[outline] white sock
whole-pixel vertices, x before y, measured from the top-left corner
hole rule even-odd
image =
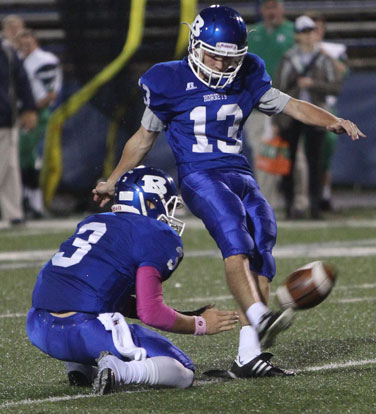
[[[170,387],[183,388],[187,388],[191,386],[193,382],[194,378],[194,372],[186,367],[177,360],[173,358],[162,356],[150,358],[157,368],[159,372],[159,380],[158,384]]]
[[[114,356],[107,356],[101,361],[100,370],[104,367],[111,368],[115,375],[116,383],[120,386],[127,384],[137,384],[162,385],[170,387],[187,388],[192,384],[194,375],[192,371],[186,368],[178,361],[172,358],[163,356],[150,358],[140,361],[133,361],[125,362]]]
[[[248,325],[241,327],[239,338],[239,343],[238,354],[237,359],[240,365],[244,365],[253,359],[261,353],[261,349],[259,340],[258,335],[256,330],[253,326]]]
[[[270,310],[268,308],[264,303],[260,302],[257,302],[250,306],[246,312],[246,315],[248,320],[251,324],[253,326],[257,328],[258,324],[259,325],[263,315]]]

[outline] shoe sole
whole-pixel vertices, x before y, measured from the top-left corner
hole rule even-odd
[[[114,386],[115,382],[114,375],[111,369],[109,368],[105,368],[99,373],[94,383],[94,393],[99,395],[103,395],[111,393],[114,391]]]
[[[281,313],[281,314],[273,323],[268,329],[265,333],[263,337],[260,342],[261,346],[265,349],[270,347],[274,344],[274,340],[279,333],[289,328],[292,324],[294,317],[294,312],[290,307]]]

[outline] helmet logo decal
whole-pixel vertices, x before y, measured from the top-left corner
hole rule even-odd
[[[220,50],[223,50],[223,52],[227,52],[228,51],[232,52],[236,52],[238,49],[237,45],[232,43],[218,42],[216,44],[216,48]]]
[[[163,195],[167,193],[166,180],[165,178],[159,176],[151,175],[144,175],[143,178],[144,185],[142,187],[143,190],[148,193],[162,194]]]
[[[197,15],[197,16],[191,27],[191,33],[195,36],[199,36],[200,34],[201,29],[204,25],[204,21],[200,15]]]
[[[124,201],[132,201],[134,195],[132,191],[120,191],[119,194],[119,200]]]

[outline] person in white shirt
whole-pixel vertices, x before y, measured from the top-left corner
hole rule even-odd
[[[18,153],[19,126],[25,129],[33,129],[37,122],[37,116],[35,104],[26,72],[18,56],[13,42],[15,33],[23,22],[14,15],[10,15],[1,20],[0,57],[0,202],[1,220],[8,223],[12,226],[22,224],[24,220],[24,212],[22,206],[22,189],[21,176]]]
[[[343,82],[349,71],[347,64],[347,49],[346,45],[342,43],[325,41],[326,24],[326,20],[324,15],[317,13],[308,13],[315,23],[317,28],[315,34],[320,45],[322,51],[333,59],[339,77]],[[324,160],[323,189],[322,193],[321,206],[322,211],[329,211],[333,209],[331,200],[332,196],[332,188],[331,170],[330,172],[332,158],[333,158],[338,140],[338,136],[328,131],[325,133],[324,152],[323,156]],[[336,115],[336,111],[337,97],[334,95],[328,95],[326,102],[328,109]]]
[[[31,85],[32,91],[39,113],[39,121],[37,126],[30,132],[21,131],[20,140],[20,157],[23,183],[24,187],[24,204],[26,215],[32,218],[38,218],[42,217],[44,213],[43,206],[43,198],[42,191],[39,186],[39,173],[42,166],[42,158],[44,135],[51,112],[51,108],[57,97],[62,85],[62,72],[59,60],[53,53],[43,50],[39,46],[37,38],[31,30],[25,30],[18,34],[19,49],[24,58],[24,65]]]
[[[304,15],[297,18],[295,22],[296,46],[288,51],[284,56],[277,71],[274,84],[279,89],[297,99],[309,102],[319,107],[328,109],[327,104],[327,97],[340,93],[341,81],[333,59],[323,52],[316,36],[316,23],[308,16]],[[290,146],[291,170],[289,174],[284,177],[284,188],[286,203],[286,218],[298,218],[294,210],[295,186],[295,165],[297,150],[301,137],[305,138],[305,153],[308,167],[310,208],[310,218],[315,219],[321,219],[321,205],[323,166],[323,150],[325,138],[325,130],[318,128],[308,128],[301,122],[277,115],[275,119],[280,131],[281,137],[288,141]]]

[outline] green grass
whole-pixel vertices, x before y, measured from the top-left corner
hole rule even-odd
[[[1,292],[0,297],[0,413],[145,413],[372,413],[376,412],[375,382],[376,370],[376,281],[375,277],[376,255],[353,257],[349,256],[324,258],[337,267],[339,274],[334,290],[324,302],[314,309],[298,312],[294,326],[281,336],[273,350],[275,363],[284,367],[298,370],[298,376],[291,378],[272,378],[230,381],[214,381],[205,377],[202,372],[211,368],[228,369],[236,355],[238,330],[214,336],[195,337],[183,335],[165,334],[189,355],[196,365],[196,382],[192,388],[185,390],[163,389],[134,386],[121,393],[102,397],[93,396],[90,389],[69,387],[62,363],[45,355],[29,343],[25,331],[25,315],[30,307],[32,290],[40,266],[34,262],[25,262],[21,268],[12,267],[0,261]],[[221,309],[235,307],[225,282],[222,259],[210,257],[186,257],[171,279],[164,284],[165,301],[175,307],[188,310],[213,301]],[[368,240],[371,247],[376,235],[376,227],[350,227],[345,224],[334,227],[301,228],[280,226],[278,244],[285,245],[347,241],[356,246],[357,241]],[[57,248],[66,236],[71,234],[73,228],[55,232],[50,229],[0,231],[1,252]],[[187,229],[184,238],[185,251],[215,249],[215,244],[204,230]],[[289,273],[303,264],[314,259],[301,257],[277,259],[277,274],[272,286],[272,294]],[[314,372],[314,367],[325,367]],[[272,295],[272,305],[276,306]]]

